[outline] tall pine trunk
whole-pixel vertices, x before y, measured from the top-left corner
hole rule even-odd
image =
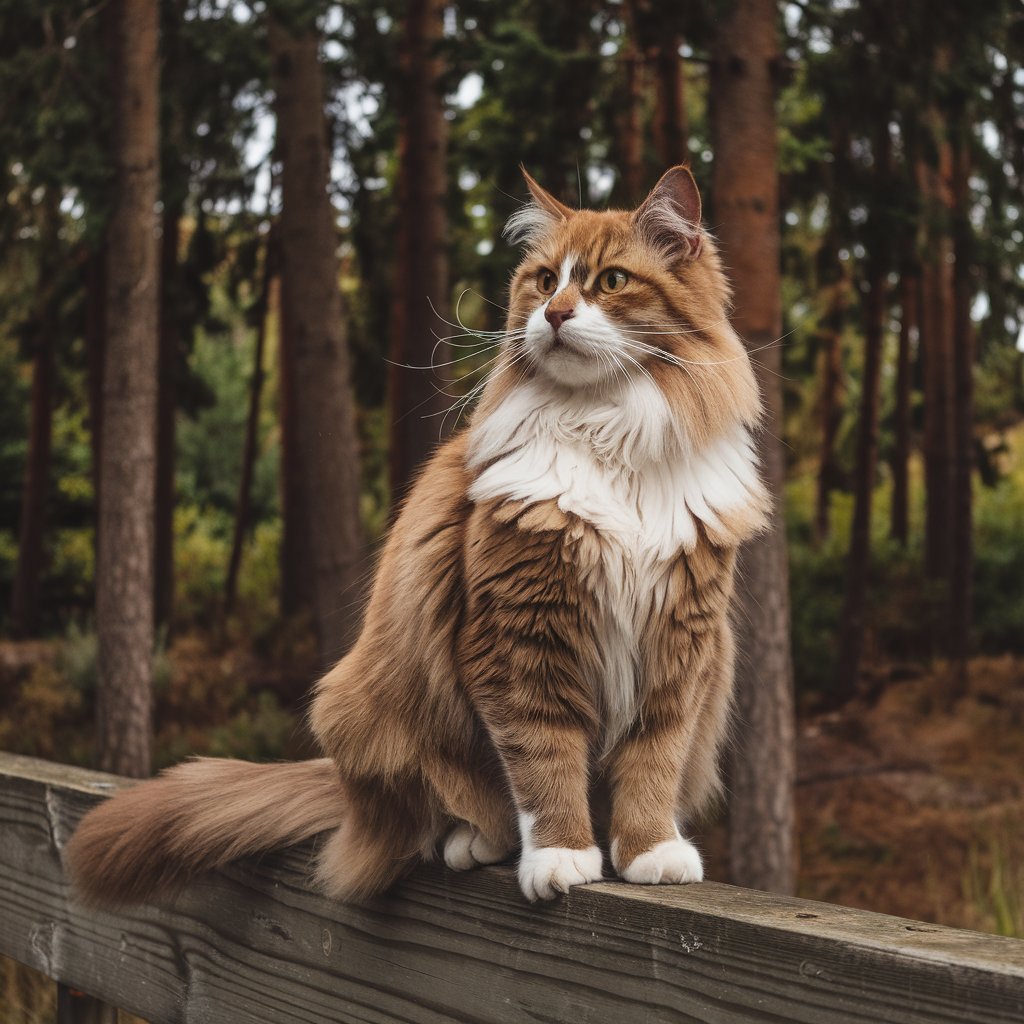
[[[848,228],[849,216],[848,182],[850,133],[845,119],[837,116],[832,129],[832,150],[834,158],[828,170],[829,180],[828,202],[829,210],[828,228],[819,253],[819,283],[828,285],[828,302],[820,330],[822,356],[821,421],[822,430],[814,523],[814,541],[820,545],[831,533],[831,494],[839,475],[835,447],[843,416],[842,334],[845,324],[850,284],[848,262],[840,258],[841,240]]]
[[[287,293],[287,277],[282,270],[278,289],[279,311],[278,367],[279,371],[278,414],[281,436],[280,496],[282,515],[282,540],[280,558],[280,602],[282,614],[289,616],[313,612],[315,571],[313,567],[312,542],[307,529],[306,503],[303,488],[304,473],[297,431],[297,409],[299,401],[296,391],[293,317]]]
[[[831,493],[838,472],[835,455],[835,446],[843,415],[842,400],[843,389],[841,332],[845,314],[847,281],[844,276],[831,285],[829,302],[821,332],[821,373],[822,377],[820,418],[822,430],[818,472],[814,529],[815,542],[820,543],[829,537],[831,528],[830,503]]]
[[[855,696],[862,660],[870,558],[872,498],[877,465],[879,409],[882,347],[886,309],[886,275],[875,256],[867,297],[865,316],[865,346],[854,480],[854,510],[847,563],[845,596],[843,609],[834,697],[840,702]]]
[[[884,226],[885,210],[878,195],[869,226],[871,236],[868,264],[868,291],[865,304],[865,346],[854,480],[854,510],[847,562],[844,607],[840,627],[839,650],[834,696],[841,701],[851,698],[857,691],[863,652],[871,546],[871,530],[873,495],[877,466],[882,353],[887,309],[887,255],[890,243]],[[880,191],[891,183],[891,140],[887,121],[879,128],[873,149],[875,176]]]
[[[154,619],[157,627],[168,627],[173,612],[174,578],[173,523],[175,500],[176,446],[176,419],[178,400],[178,382],[181,342],[178,306],[180,299],[178,251],[179,247],[181,208],[176,206],[164,209],[161,248],[161,269],[158,371],[157,428],[155,505],[154,608]]]
[[[685,83],[682,60],[679,52],[681,39],[674,33],[668,32],[657,40],[654,59],[655,81],[654,142],[663,169],[688,161],[687,139],[688,125],[685,98]]]
[[[153,566],[158,324],[158,260],[155,210],[158,194],[158,6],[145,0],[116,0],[114,97],[115,171],[112,211],[107,236],[106,356],[104,365],[99,517],[99,556],[96,585],[99,678],[97,706],[99,764],[105,770],[137,777],[150,774],[153,627]]]
[[[39,269],[28,441],[11,612],[11,632],[17,638],[37,633],[40,616],[40,589],[44,563],[44,533],[51,466],[53,401],[57,318],[54,306],[53,280],[58,268],[53,263],[58,249],[59,212],[57,195],[51,188],[43,198],[41,205]]]
[[[950,236],[952,157],[944,123],[934,103],[926,112],[926,126],[931,135],[933,160],[919,159],[918,180],[925,212],[922,276],[922,301],[919,313],[922,355],[924,363],[924,458],[926,491],[925,568],[930,579],[942,580],[948,579],[952,533],[952,487],[954,431],[953,402],[953,246]]]
[[[265,375],[263,367],[270,294],[276,272],[276,241],[274,228],[272,226],[265,245],[263,274],[254,312],[256,335],[246,428],[237,495],[232,544],[225,586],[224,615],[230,616],[234,607],[244,539],[249,527],[251,491],[259,432],[259,416],[262,392]]]
[[[398,152],[397,254],[391,319],[390,362],[388,373],[388,401],[390,424],[389,471],[392,502],[400,502],[414,473],[436,445],[446,419],[440,414],[451,402],[439,388],[440,380],[430,370],[409,368],[448,363],[448,345],[438,343],[438,334],[449,334],[442,320],[448,320],[448,281],[446,193],[447,125],[441,88],[442,63],[436,51],[442,37],[445,0],[410,0],[406,10],[401,57],[401,97]],[[431,304],[442,319],[434,315]]]
[[[973,397],[974,341],[970,310],[972,299],[972,228],[969,217],[970,199],[969,183],[971,159],[970,148],[970,130],[964,114],[957,115],[953,171],[953,241],[955,254],[953,308],[953,444],[951,554],[949,584],[949,608],[948,651],[954,669],[951,697],[963,696],[967,688],[967,664],[971,652],[973,547],[972,538]]]
[[[85,270],[86,305],[85,312],[85,327],[86,367],[88,402],[88,417],[92,463],[91,467],[94,490],[94,506],[98,511],[102,426],[102,400],[106,337],[106,242],[104,241],[88,257]]]
[[[766,481],[777,501],[769,532],[742,550],[740,564],[736,739],[730,770],[730,850],[733,880],[739,885],[790,893],[795,884],[794,811],[795,735],[791,656],[787,549],[780,502],[783,483],[781,357],[780,239],[778,217],[778,176],[775,77],[779,57],[775,5],[771,0],[736,0],[718,29],[713,66],[714,123],[714,220],[735,289],[734,325],[750,349],[758,351],[754,364],[766,406],[764,429],[758,440]]]
[[[622,108],[618,117],[618,151],[621,170],[620,198],[623,206],[631,208],[643,200],[644,186],[643,110],[644,100],[644,62],[641,47],[638,42],[635,15],[635,0],[627,0],[623,8],[625,40],[621,58],[624,83]]]
[[[318,37],[312,29],[296,35],[272,17],[269,27],[282,188],[281,241],[288,324],[284,332],[290,347],[294,376],[289,415],[293,417],[306,525],[312,556],[314,611],[320,657],[325,664],[341,655],[352,638],[358,621],[359,577],[363,546],[359,512],[360,468],[347,345],[339,285],[336,215],[328,194],[329,160],[324,109],[325,94],[318,54]]]
[[[905,266],[900,277],[900,293],[901,315],[895,390],[896,396],[894,415],[894,442],[891,468],[893,483],[890,516],[890,532],[893,539],[906,546],[909,535],[909,464],[912,445],[912,427],[911,410],[913,387],[912,341],[917,329],[917,315],[920,281],[913,269]]]

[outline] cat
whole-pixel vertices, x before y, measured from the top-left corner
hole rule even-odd
[[[119,794],[87,813],[68,846],[71,876],[83,899],[108,904],[134,902],[170,891],[197,872],[326,831],[316,874],[325,893],[349,901],[378,894],[438,850],[455,871],[503,861],[519,848],[518,880],[528,900],[547,899],[603,877],[603,856],[596,835],[607,835],[612,869],[628,883],[687,883],[704,877],[700,853],[679,830],[720,791],[718,760],[730,713],[734,652],[729,616],[737,546],[764,528],[769,504],[752,442],[762,408],[749,357],[728,321],[729,288],[713,240],[701,225],[701,199],[691,171],[680,165],[668,171],[635,212],[572,210],[523,172],[532,200],[511,217],[505,234],[525,251],[510,284],[507,329],[471,422],[436,451],[413,486],[383,548],[359,639],[317,686],[309,722],[325,758],[281,765],[198,758]]]

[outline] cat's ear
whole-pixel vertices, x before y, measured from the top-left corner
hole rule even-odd
[[[572,216],[575,211],[558,200],[543,188],[529,173],[524,166],[520,164],[520,171],[535,203],[544,210],[560,220],[564,220]]]
[[[530,244],[559,224],[565,221],[575,213],[571,208],[563,204],[538,184],[521,164],[520,169],[531,195],[531,201],[511,215],[505,226],[503,234],[514,244]]]
[[[696,259],[700,254],[703,243],[703,234],[701,226],[701,199],[695,180],[688,166],[681,165],[668,169],[632,217],[633,226],[652,245],[670,258]]]

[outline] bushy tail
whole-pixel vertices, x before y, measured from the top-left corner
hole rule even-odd
[[[83,819],[68,845],[67,856],[72,881],[79,897],[92,904],[117,905],[139,902],[175,890],[191,877],[247,855],[294,843],[341,824],[345,800],[337,771],[330,759],[280,764],[257,764],[235,760],[199,758],[169,769],[157,777],[122,792],[92,810]]]

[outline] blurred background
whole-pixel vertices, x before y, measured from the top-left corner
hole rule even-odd
[[[500,237],[505,220],[525,199],[519,163],[570,206],[635,205],[669,165],[690,161],[737,287],[736,326],[750,344],[773,409],[764,450],[780,496],[780,527],[745,564],[747,659],[741,672],[740,750],[730,770],[734,825],[730,842],[727,810],[700,832],[715,877],[967,927],[1024,935],[1024,192],[1024,12],[1016,1],[692,0],[346,1],[0,0],[0,749],[142,775],[194,753],[253,758],[297,758],[313,752],[301,723],[310,681],[349,641],[376,546],[415,468],[443,435],[464,424],[502,328],[507,281],[518,256]],[[779,796],[775,820],[743,795],[752,784]],[[769,854],[743,857],[760,834]]]

